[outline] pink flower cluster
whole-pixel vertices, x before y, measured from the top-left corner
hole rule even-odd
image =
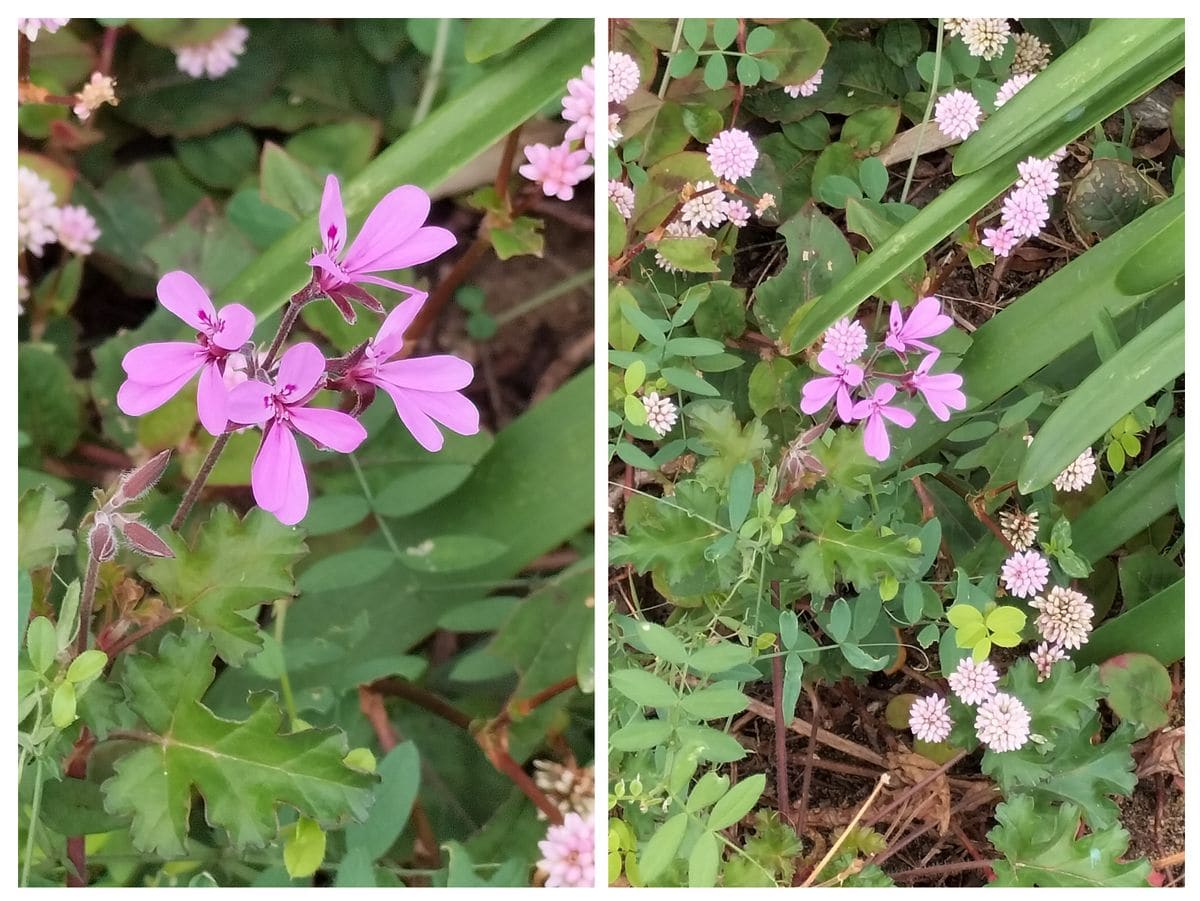
[[[905,318],[898,302],[892,304],[889,327],[884,339],[865,363],[856,362],[868,351],[868,338],[862,325],[848,319],[840,320],[826,332],[823,347],[817,358],[817,365],[828,374],[811,379],[802,389],[801,412],[813,416],[833,401],[837,416],[845,423],[864,421],[863,438],[866,452],[876,460],[885,461],[892,451],[886,423],[909,429],[917,419],[912,412],[893,403],[900,390],[912,398],[919,394],[937,419],[947,422],[953,410],[965,410],[966,398],[962,391],[962,377],[954,373],[931,373],[941,353],[925,340],[947,331],[952,323],[951,318],[941,312],[941,302],[933,296],[920,299]],[[889,372],[878,365],[890,350],[906,368],[902,373]],[[908,368],[908,355],[921,350],[926,354],[915,367]]]
[[[377,334],[342,358],[328,360],[313,343],[303,342],[290,347],[277,362],[257,351],[251,339],[256,319],[248,307],[235,303],[216,309],[204,288],[189,273],[169,272],[158,283],[158,298],[165,308],[196,330],[195,340],[144,344],[129,351],[121,363],[127,377],[117,393],[117,405],[126,415],[140,416],[164,405],[199,374],[196,403],[201,424],[214,437],[247,426],[261,427],[263,438],[252,467],[251,482],[256,503],[290,526],[302,520],[307,512],[309,493],[296,435],[303,434],[317,447],[350,454],[368,437],[358,418],[380,388],[387,393],[406,428],[427,451],[440,451],[444,441],[439,425],[465,436],[479,432],[479,412],[461,392],[473,379],[472,365],[449,354],[400,360],[404,334],[427,299],[427,293],[380,278],[376,273],[411,266],[442,254],[456,243],[453,235],[444,229],[424,225],[431,204],[426,193],[413,185],[396,188],[378,203],[343,256],[348,227],[336,177],[329,177],[319,215],[323,250],[313,255],[311,286],[292,303],[306,303],[324,294],[353,322],[350,298],[379,313],[385,308],[361,286],[382,285],[410,295],[386,316]],[[350,413],[313,403],[325,390],[332,402],[342,398]]]
[[[560,144],[552,147],[542,143],[527,145],[523,151],[527,162],[519,167],[518,172],[525,178],[540,185],[545,196],[567,201],[573,199],[575,187],[593,174],[595,168],[591,163],[595,148],[594,100],[594,65],[589,64],[583,67],[580,77],[569,79],[567,86],[567,93],[562,100],[562,118],[571,124]]]

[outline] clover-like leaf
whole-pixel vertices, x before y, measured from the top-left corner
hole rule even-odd
[[[155,560],[141,568],[140,573],[156,586],[168,606],[211,635],[220,656],[235,665],[262,645],[254,620],[242,612],[254,607],[296,594],[292,568],[305,549],[302,532],[283,525],[268,512],[255,508],[241,520],[226,506],[215,509],[208,521],[202,527],[191,549],[178,534],[166,532],[166,540],[176,557]]]
[[[132,818],[132,842],[141,851],[171,858],[185,854],[194,786],[204,799],[208,823],[225,830],[236,848],[259,847],[278,837],[278,805],[286,804],[328,829],[352,819],[362,820],[370,806],[377,777],[349,767],[343,762],[349,748],[344,734],[334,729],[313,729],[281,735],[282,713],[272,694],[253,695],[253,713],[243,722],[221,719],[199,701],[214,679],[213,646],[206,636],[190,630],[181,637],[170,635],[163,640],[158,657],[134,655],[125,662],[125,682],[131,706],[147,726],[147,745],[117,760],[114,775],[102,784],[107,812]]]
[[[1118,860],[1128,848],[1129,836],[1124,829],[1114,826],[1077,837],[1080,810],[1070,803],[1057,806],[1038,805],[1028,796],[1019,795],[1005,801],[996,810],[997,825],[988,834],[989,841],[1005,856],[993,864],[996,875],[993,886],[1095,887],[1146,886],[1150,864],[1144,859],[1128,862]]]

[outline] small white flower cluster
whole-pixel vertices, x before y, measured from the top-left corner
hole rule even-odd
[[[703,234],[703,229],[716,228],[728,221],[736,227],[743,227],[750,221],[751,211],[741,199],[735,198],[730,199],[716,182],[704,180],[685,186],[678,218],[671,221],[664,230],[667,237],[696,237]],[[623,207],[627,206],[632,212],[632,203],[624,203],[633,196],[631,191],[627,196],[610,181],[610,197],[627,220]],[[677,272],[677,268],[658,251],[655,258],[657,266],[668,272]]]
[[[106,104],[116,106],[118,102],[115,93],[116,82],[111,76],[107,76],[97,71],[93,73],[90,79],[75,96],[77,100],[72,110],[81,121],[86,121],[94,111]]]
[[[1054,488],[1063,492],[1080,492],[1093,481],[1097,468],[1097,463],[1091,447],[1084,451],[1061,473],[1053,481]]]
[[[59,207],[51,184],[31,169],[21,166],[18,172],[18,242],[20,251],[27,251],[37,257],[41,257],[47,244],[59,243],[69,252],[80,255],[89,255],[93,249],[93,244],[101,235],[94,219],[85,207],[66,205]]]
[[[642,402],[647,414],[647,425],[661,437],[665,437],[678,420],[678,409],[670,397],[660,396],[655,390],[643,397]]]
[[[237,66],[239,56],[245,52],[245,44],[250,34],[248,29],[236,23],[207,41],[175,48],[177,68],[193,78],[218,79]]]
[[[1010,511],[1001,511],[999,518],[999,524],[1002,532],[1016,551],[1025,551],[1032,547],[1037,538],[1039,513],[1035,510],[1026,512],[1020,510]]]
[[[969,54],[989,61],[1003,54],[1011,33],[1011,29],[1007,19],[1001,18],[968,18],[964,19],[945,19],[944,26],[951,37],[959,35],[967,47]]]

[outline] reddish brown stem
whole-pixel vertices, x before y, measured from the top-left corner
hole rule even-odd
[[[513,160],[515,156],[522,126],[519,125],[509,133],[506,140],[494,185],[495,192],[503,201],[506,209],[509,208],[508,190]]]
[[[66,872],[66,887],[87,887],[87,865],[85,835],[67,836],[66,843],[66,854],[72,868]],[[64,771],[67,777],[77,779],[86,779],[88,758],[95,741],[86,726],[81,732],[65,762]]]
[[[801,790],[801,795],[795,827],[798,836],[803,836],[807,822],[812,772],[815,760],[815,754],[817,743],[819,704],[816,693],[810,686],[806,686],[805,690],[812,709],[811,715],[812,723],[806,754]]]
[[[971,860],[911,869],[889,874],[894,881],[903,881],[910,882],[924,877],[980,870],[991,869],[991,862]]]
[[[371,684],[370,689],[376,693],[398,697],[413,703],[459,727],[469,731],[472,721],[471,717],[436,695],[405,680],[397,678],[385,678]]]

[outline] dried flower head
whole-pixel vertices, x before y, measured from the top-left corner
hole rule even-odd
[[[1067,587],[1055,586],[1049,590],[1045,596],[1030,602],[1030,606],[1040,611],[1034,625],[1046,641],[1072,649],[1077,649],[1087,642],[1091,631],[1094,609],[1084,594]]]
[[[593,887],[595,879],[594,870],[595,842],[592,814],[582,816],[576,813],[566,814],[562,825],[552,825],[547,829],[546,838],[537,844],[542,856],[538,863],[539,869],[547,874],[546,887]]]
[[[595,781],[594,768],[562,764],[549,760],[535,759],[533,763],[535,784],[543,791],[565,816],[570,813],[588,816],[593,814],[595,795]],[[539,810],[538,819],[544,819],[546,815]]]
[[[934,743],[943,741],[949,736],[952,726],[946,701],[939,694],[919,698],[911,704],[909,715],[909,726],[916,739]]]
[[[982,116],[982,110],[977,100],[970,93],[960,90],[954,90],[940,97],[935,105],[935,121],[939,129],[945,136],[964,141],[979,128],[979,123]]]
[[[816,93],[822,82],[823,76],[823,68],[818,70],[810,78],[799,84],[785,86],[784,91],[790,96],[794,98],[811,96]]]
[[[608,198],[616,207],[618,211],[624,219],[629,220],[632,215],[635,203],[635,195],[632,189],[622,181],[616,180],[608,180]]]
[[[1030,157],[1018,163],[1018,170],[1020,177],[1016,184],[1017,188],[1030,190],[1044,198],[1048,198],[1056,192],[1059,186],[1058,171],[1056,164],[1047,159],[1041,159]]]
[[[1054,663],[1066,658],[1065,650],[1059,645],[1042,642],[1029,655],[1037,670],[1037,681],[1042,682],[1050,677],[1052,669]]]
[[[969,705],[975,705],[985,700],[996,692],[995,686],[999,678],[999,673],[989,661],[985,660],[978,663],[969,655],[962,659],[947,679],[952,690],[961,701]]]
[[[1008,21],[1003,18],[975,18],[966,20],[961,29],[961,36],[971,55],[991,60],[1002,54],[1007,44],[1011,31]]]
[[[1008,226],[1002,226],[998,228],[984,228],[984,235],[980,243],[991,250],[996,257],[1007,257],[1020,241]]]
[[[1080,492],[1092,482],[1096,472],[1097,464],[1090,446],[1083,452],[1061,473],[1053,481],[1054,488],[1063,492]]]
[[[642,398],[642,402],[645,408],[647,416],[647,425],[662,438],[673,428],[678,419],[677,408],[671,398],[664,396],[660,397],[656,390]]]
[[[640,71],[635,60],[627,54],[610,50],[608,57],[608,103],[624,103],[636,90],[640,81]]]
[[[1049,565],[1045,557],[1035,551],[1015,552],[1002,566],[1001,578],[1010,594],[1023,598],[1034,597],[1044,589],[1049,577]]]
[[[89,80],[75,96],[77,101],[73,108],[74,114],[82,121],[86,121],[94,111],[107,104],[114,106],[118,105],[115,93],[116,82],[112,77],[104,75],[99,72],[94,72]]]
[[[726,202],[725,195],[712,181],[700,181],[694,184],[693,195],[683,205],[680,211],[680,217],[683,221],[694,225],[698,228],[714,228],[726,220]]]
[[[1015,35],[1015,51],[1010,70],[1015,74],[1035,73],[1044,70],[1050,61],[1051,51],[1050,47],[1039,39],[1036,35],[1027,32]]]
[[[249,29],[235,23],[208,41],[186,46],[175,48],[177,68],[194,78],[219,78],[237,66],[239,57],[245,51],[245,44],[249,36]]]
[[[865,329],[859,322],[848,317],[843,317],[826,330],[822,349],[833,353],[844,362],[853,362],[862,356],[868,346],[868,337]]]
[[[1045,197],[1033,190],[1026,188],[1016,188],[1005,197],[1001,210],[1001,222],[1018,237],[1032,237],[1038,234],[1049,220],[1050,212]]]
[[[1024,551],[1032,547],[1037,538],[1039,513],[1035,511],[1024,512],[1018,509],[1013,511],[1005,510],[999,514],[999,524],[1002,532],[1017,551]]]
[[[708,144],[707,155],[711,169],[718,178],[733,182],[744,177],[749,177],[758,158],[759,153],[748,133],[739,129],[732,128],[721,132]]]
[[[975,724],[976,734],[980,741],[993,751],[1001,752],[1017,750],[1029,741],[1030,715],[1020,700],[1006,693],[997,693],[978,706]]]

